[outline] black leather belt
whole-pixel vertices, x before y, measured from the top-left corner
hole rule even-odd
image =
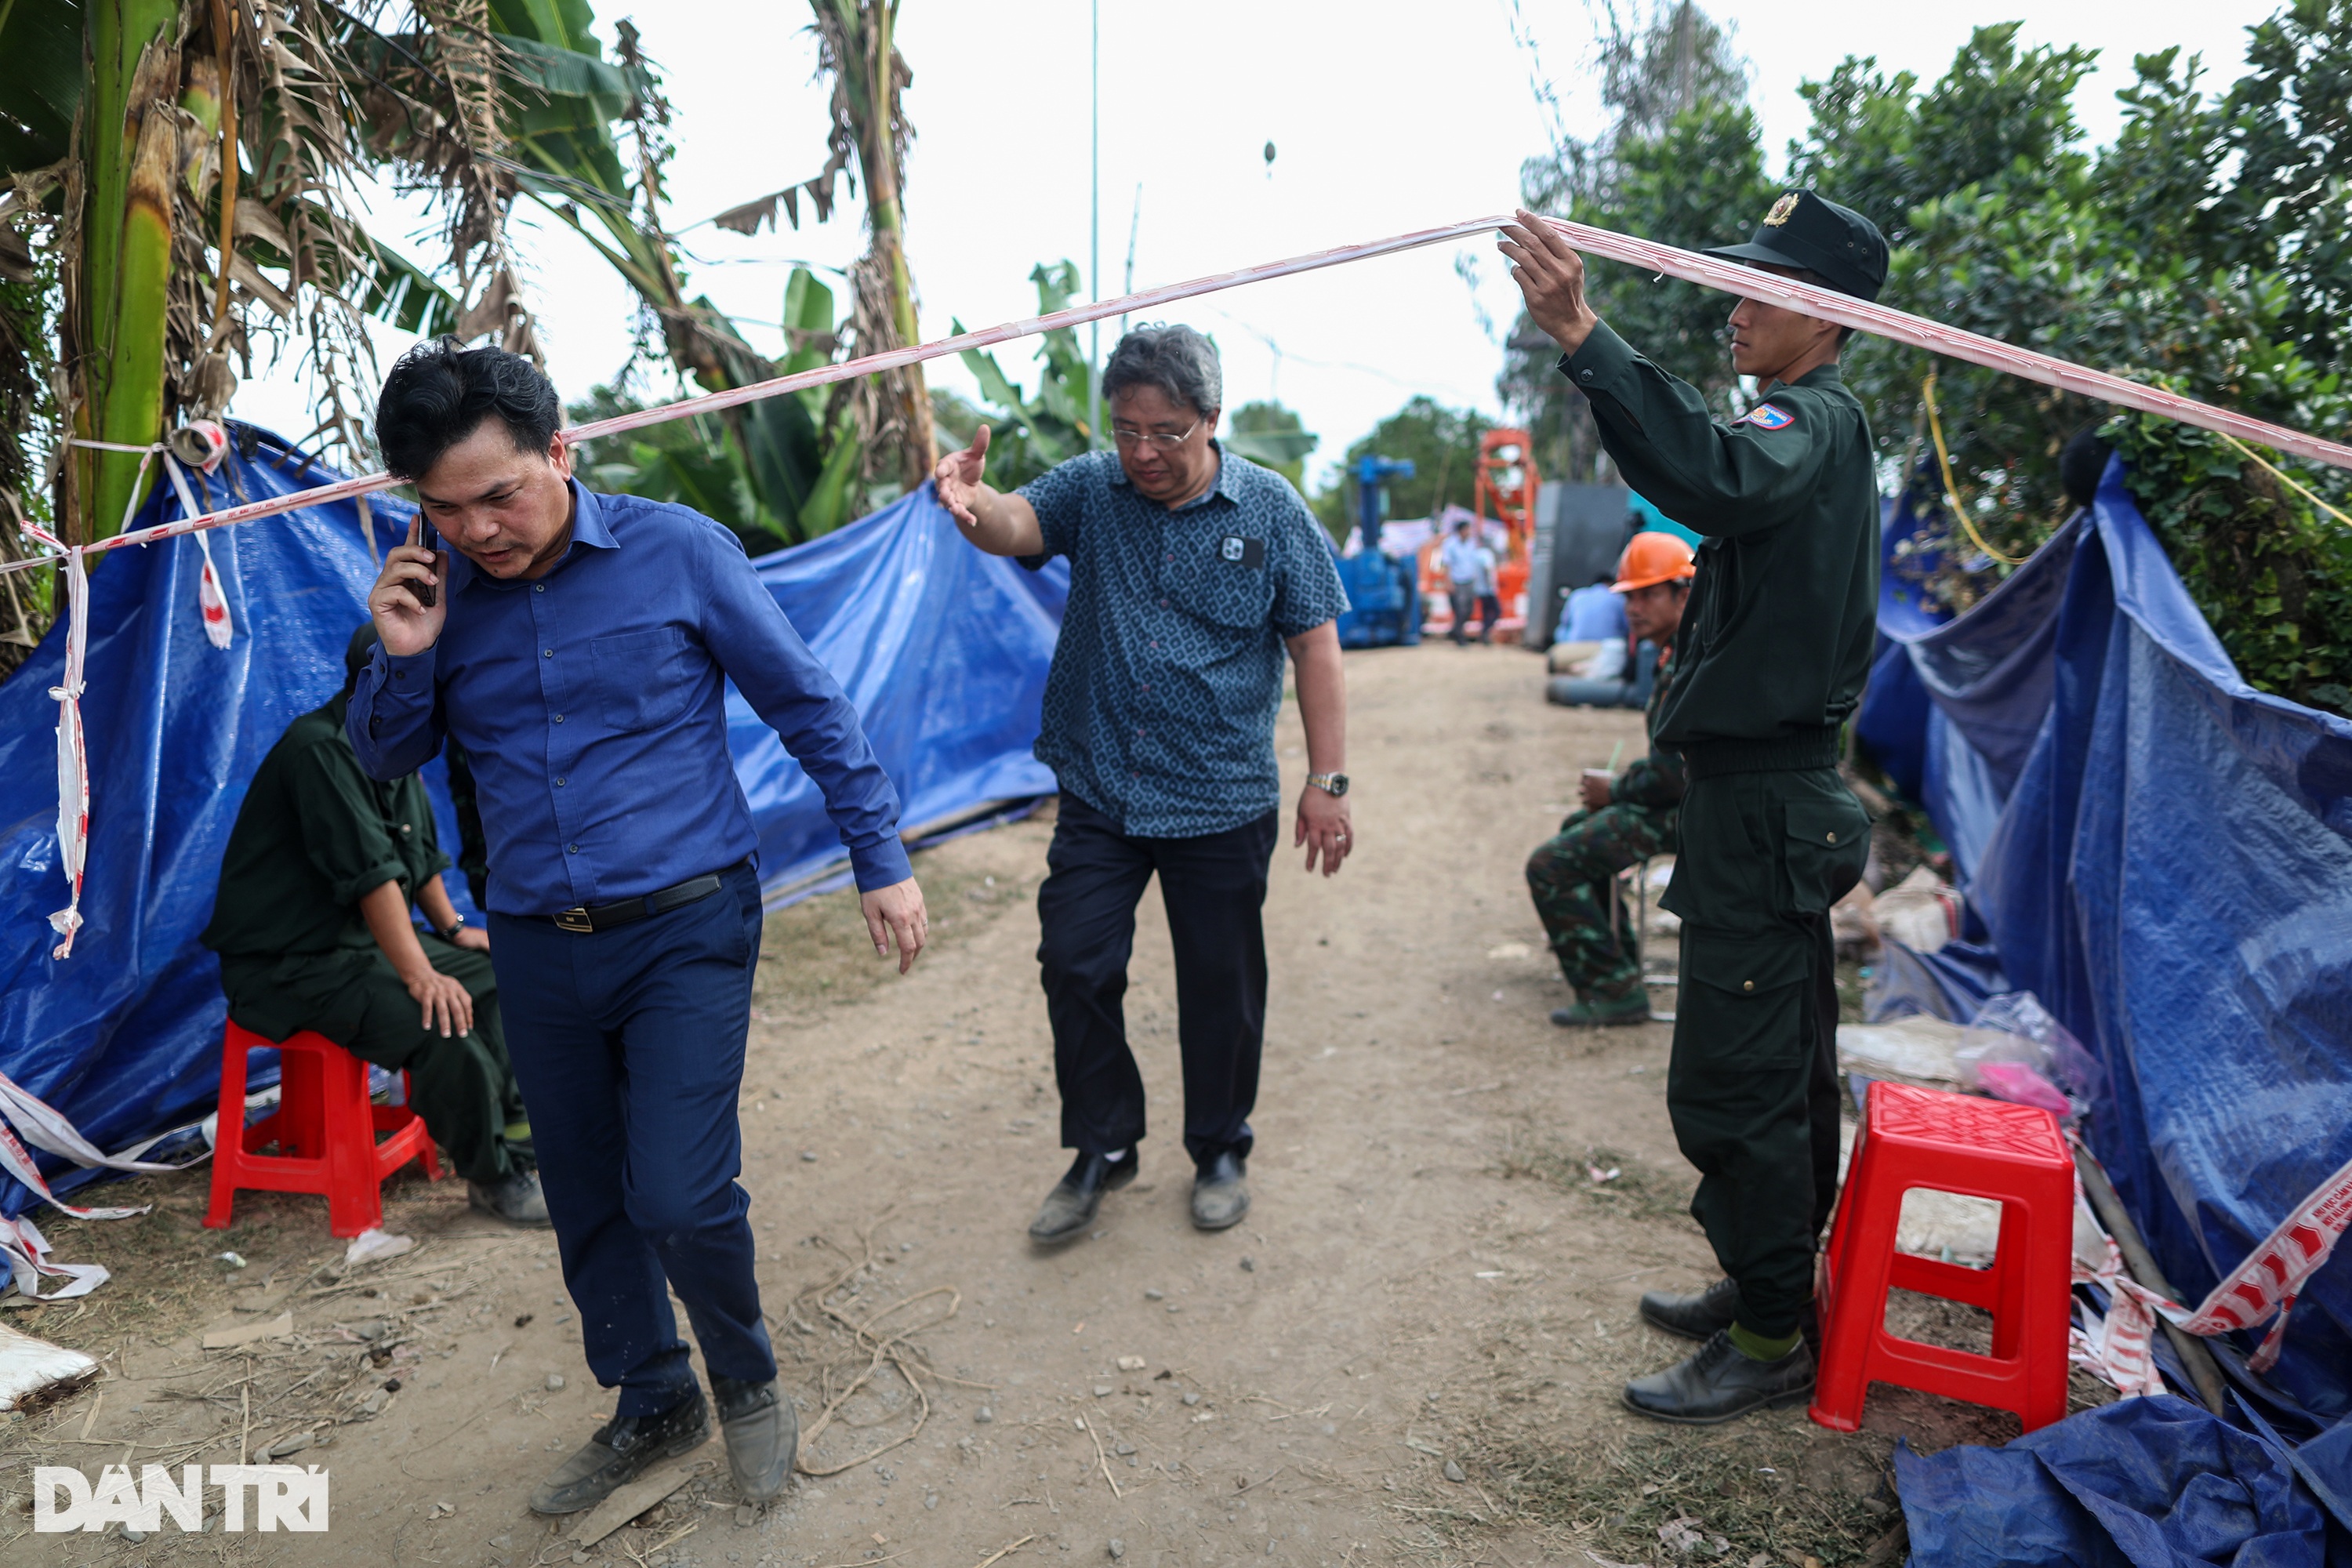
[[[721,873],[708,873],[640,897],[596,906],[576,906],[548,916],[559,929],[578,933],[592,933],[622,925],[697,901],[719,891],[723,885]]]

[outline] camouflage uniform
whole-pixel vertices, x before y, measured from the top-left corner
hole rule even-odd
[[[1613,783],[1610,804],[1597,812],[1580,809],[1565,819],[1559,833],[1533,852],[1525,868],[1534,903],[1562,972],[1581,1000],[1609,1003],[1640,994],[1643,975],[1637,913],[1628,909],[1616,882],[1619,870],[1673,847],[1684,780],[1681,762],[1654,743],[1647,756],[1631,764]],[[1652,730],[1671,679],[1672,649],[1662,658],[1646,714]]]

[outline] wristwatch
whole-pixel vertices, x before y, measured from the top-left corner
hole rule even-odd
[[[437,929],[436,933],[446,942],[455,942],[459,933],[466,924],[466,917],[460,912],[453,912],[454,916],[452,923],[445,929]]]
[[[1343,796],[1349,792],[1349,783],[1348,775],[1339,773],[1309,773],[1305,783],[1335,796]]]

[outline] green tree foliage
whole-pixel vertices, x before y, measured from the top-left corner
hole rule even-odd
[[[1789,151],[1790,179],[1872,216],[1895,245],[1885,302],[1992,337],[2150,382],[2284,425],[2340,435],[2352,411],[2352,184],[2342,170],[2352,135],[2352,0],[2294,0],[2250,35],[2242,71],[2219,88],[2175,47],[2139,56],[2115,142],[2089,146],[2070,102],[2095,57],[2073,47],[2019,47],[2015,24],[1979,28],[1934,83],[1855,58],[1803,89],[1812,123]],[[2339,710],[2352,695],[2352,531],[2220,437],[1859,334],[1844,353],[1845,376],[1866,404],[1889,482],[1906,484],[1929,526],[1922,543],[1979,564],[1926,585],[1963,608],[2007,570],[1977,550],[2021,558],[2068,518],[2058,459],[2072,435],[2097,427],[2127,459],[2136,495],[2193,595],[2246,678],[2259,688]],[[1745,233],[1768,192],[1736,61],[1719,34],[1676,5],[1604,50],[1604,89],[1619,118],[1608,135],[1526,166],[1527,195],[1548,209],[1687,247]],[[1600,263],[1594,269],[1597,309],[1643,352],[1720,398],[1733,395],[1712,331],[1724,303]],[[1572,478],[1590,470],[1575,394],[1550,368],[1550,347],[1522,323],[1501,385]],[[2352,496],[2352,476],[2286,458],[2276,466],[2341,509]],[[1962,517],[1949,517],[1927,413],[1930,374]]]
[[[1472,500],[1480,440],[1492,423],[1475,411],[1450,409],[1426,395],[1416,395],[1346,450],[1339,473],[1311,502],[1315,512],[1334,537],[1342,540],[1358,517],[1357,484],[1352,472],[1356,461],[1366,455],[1412,460],[1415,476],[1389,482],[1389,515],[1398,518],[1433,516],[1449,504],[1468,505]]]
[[[984,408],[942,390],[930,395],[933,413],[938,427],[960,446],[968,446],[982,423],[991,426],[991,445],[986,462],[986,482],[1001,490],[1018,488],[1069,458],[1090,449],[1090,434],[1087,421],[1089,384],[1088,362],[1075,330],[1064,328],[1043,334],[1034,355],[1040,373],[1034,396],[1005,374],[992,352],[967,351],[960,357],[979,382]],[[1076,264],[1066,259],[1054,264],[1039,263],[1029,276],[1037,291],[1039,315],[1066,309],[1082,289]],[[968,331],[959,319],[950,324],[955,334]]]
[[[845,408],[842,385],[837,384],[751,404],[758,422],[730,427],[723,416],[672,421],[589,442],[582,457],[593,488],[685,504],[727,525],[754,554],[803,542],[836,529],[856,515],[860,445]],[[758,361],[768,375],[797,374],[830,363],[836,347],[834,294],[806,268],[794,268],[783,300],[787,355],[779,362]],[[646,406],[633,392],[618,384],[594,388],[588,399],[566,409],[573,423],[598,420]],[[737,430],[751,435],[749,443],[730,437]]]
[[[2200,399],[2295,427],[2339,432],[2351,416],[2344,320],[2352,304],[2352,190],[2328,158],[2346,143],[2352,71],[2352,0],[2301,0],[2252,31],[2245,75],[2219,93],[2200,90],[2201,64],[2171,49],[2138,57],[2121,132],[2110,147],[2086,148],[2067,100],[2091,59],[2080,49],[2015,49],[2013,26],[1981,28],[1932,88],[1853,59],[1808,90],[1815,123],[1790,154],[1797,178],[1872,214],[1897,243],[1885,302],[2006,341],[2174,387]],[[2135,492],[2206,616],[2252,684],[2309,702],[2339,707],[2352,680],[2346,595],[2352,590],[2352,534],[2218,437],[1864,336],[1846,353],[1846,375],[1869,407],[1882,454],[1964,557],[1975,543],[1940,508],[1944,484],[1928,439],[1924,387],[1932,370],[1957,494],[1978,539],[2021,558],[2066,520],[2058,454],[2077,429],[2101,425],[2131,463]],[[2341,504],[2347,476],[2287,461],[2286,469]],[[1999,574],[1940,584],[1958,608]]]
[[[1575,142],[1522,166],[1523,198],[1530,209],[1695,248],[1744,237],[1780,188],[1766,178],[1757,119],[1748,106],[1746,73],[1725,34],[1690,0],[1660,7],[1642,29],[1614,32],[1601,47],[1603,101],[1614,114],[1611,129],[1591,142]],[[1730,303],[1719,293],[1596,259],[1591,277],[1594,307],[1612,326],[1661,364],[1712,395],[1731,414],[1735,381],[1728,361],[1727,322]],[[1593,479],[1601,455],[1581,397],[1556,370],[1557,348],[1522,315],[1510,341],[1499,391],[1528,420],[1543,473],[1578,479]]]
[[[1276,401],[1256,401],[1242,405],[1231,413],[1223,446],[1229,450],[1283,475],[1296,489],[1305,492],[1305,461],[1319,443],[1319,437],[1306,430],[1300,415]]]

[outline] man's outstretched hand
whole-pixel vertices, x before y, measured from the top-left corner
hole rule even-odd
[[[916,879],[910,879],[861,894],[861,910],[878,956],[888,957],[894,940],[899,955],[898,971],[902,974],[908,972],[928,940],[928,919],[923,896]]]
[[[969,530],[980,526],[973,506],[984,476],[985,458],[990,443],[990,427],[982,424],[970,447],[943,455],[935,467],[934,479],[939,499],[959,523]]]
[[[1581,258],[1555,229],[1524,208],[1517,210],[1518,223],[1504,225],[1497,248],[1512,262],[1511,276],[1522,291],[1529,319],[1557,342],[1564,353],[1572,353],[1580,348],[1600,319],[1585,300],[1585,268]]]

